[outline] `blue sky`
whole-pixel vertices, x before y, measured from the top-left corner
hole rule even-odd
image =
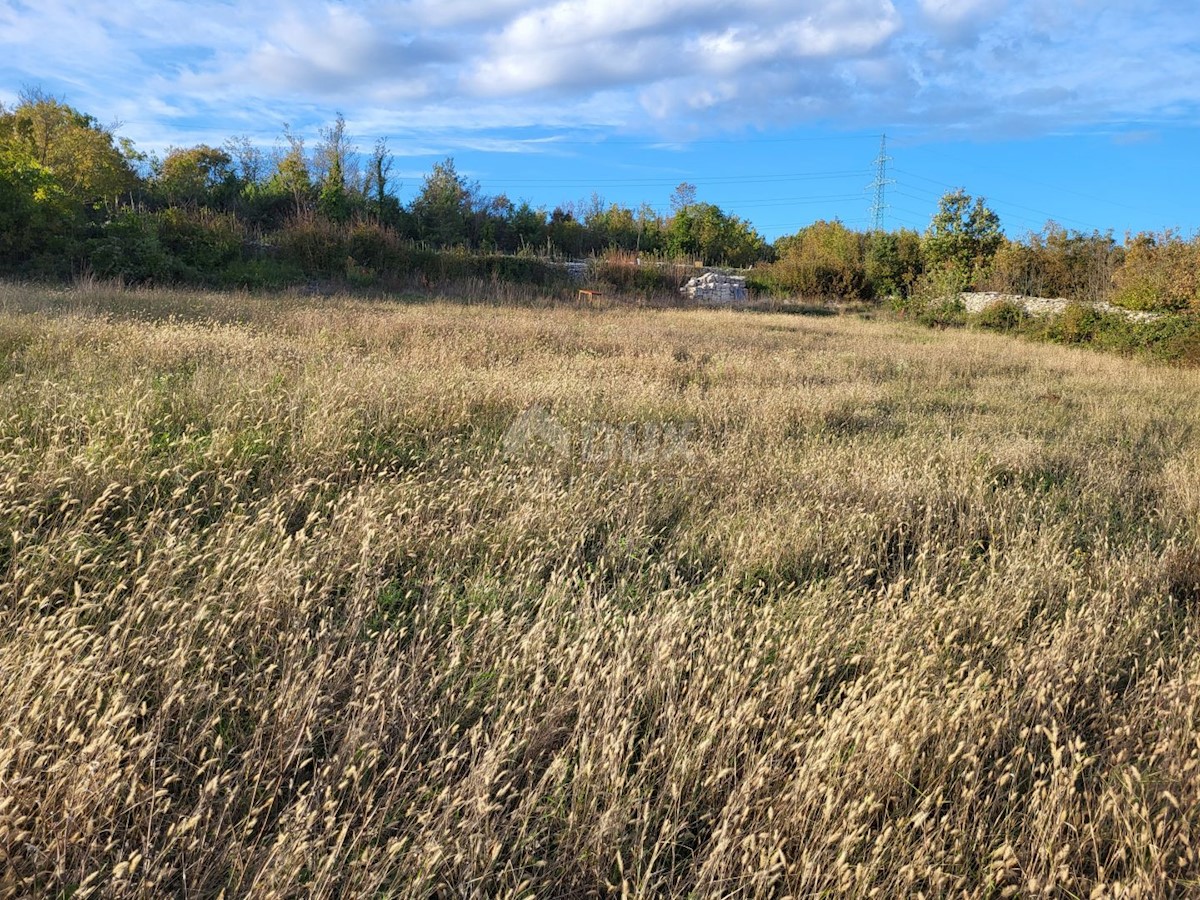
[[[699,197],[748,219],[771,240],[823,217],[866,228],[880,135],[888,135],[887,227],[926,227],[940,195],[956,185],[986,197],[1012,235],[1038,229],[1050,218],[1070,228],[1130,231],[1174,228],[1191,235],[1200,224],[1200,10],[1184,0],[536,0],[402,0],[384,3],[176,0],[0,0],[0,101],[12,103],[22,86],[38,86],[108,123],[149,151],[246,135],[269,149],[286,123],[310,140],[340,112],[361,149],[387,135],[403,200],[411,197],[434,162],[448,156],[487,192],[548,206],[591,197],[666,210],[674,184],[695,182]]]

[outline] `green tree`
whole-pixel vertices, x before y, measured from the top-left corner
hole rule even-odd
[[[717,206],[707,203],[693,203],[679,209],[668,223],[665,236],[666,250],[673,255],[697,257],[707,264],[722,264],[745,267],[765,258],[769,252],[765,241],[747,222],[724,212]]]
[[[230,154],[224,150],[201,144],[190,148],[172,148],[160,165],[155,184],[169,204],[197,207],[227,208],[237,195],[240,187]]]
[[[952,269],[959,273],[965,286],[971,286],[986,276],[988,265],[1004,240],[999,217],[987,207],[983,197],[973,198],[961,188],[945,194],[939,202],[939,206],[924,236],[923,249],[927,267]]]
[[[314,185],[303,138],[296,135],[285,124],[283,137],[286,144],[286,149],[276,150],[275,169],[268,183],[268,190],[272,193],[290,198],[294,215],[304,217],[311,211],[314,198]]]
[[[0,146],[0,271],[21,272],[36,270],[48,273],[65,274],[64,269],[70,265],[70,250],[78,223],[78,206],[48,169],[12,147]]]
[[[314,149],[314,163],[318,184],[317,205],[322,214],[331,221],[344,222],[349,218],[352,210],[351,194],[357,180],[352,169],[355,149],[347,133],[344,116],[339,111],[333,125],[320,130],[321,140]]]
[[[97,120],[37,90],[28,90],[21,93],[17,104],[11,111],[0,106],[0,146],[5,147],[17,158],[24,158],[50,172],[66,195],[83,207],[109,203],[136,187],[138,178],[110,129],[101,126]]]
[[[510,231],[513,235],[516,243],[516,249],[535,250],[544,246],[547,240],[547,217],[545,209],[533,209],[527,201],[523,201],[509,212],[509,220]]]
[[[559,206],[552,211],[546,229],[548,243],[561,254],[569,256],[583,256],[586,232],[584,226],[576,218],[572,210]]]
[[[420,192],[410,206],[420,238],[440,247],[468,246],[473,215],[480,202],[478,183],[469,182],[457,172],[453,158],[447,158],[443,162],[435,164],[431,173],[424,178]]]
[[[878,297],[906,297],[923,269],[920,234],[913,229],[901,229],[895,232],[873,231],[866,236],[865,276],[871,294]]]
[[[624,250],[634,250],[639,248],[642,224],[637,220],[635,212],[629,208],[613,203],[606,208],[592,211],[584,223],[593,234],[597,250],[613,248]]]
[[[396,226],[400,219],[400,204],[389,190],[390,178],[394,160],[388,148],[386,138],[379,138],[375,144],[370,158],[364,183],[364,192],[368,201],[368,208],[379,223]]]
[[[657,253],[664,249],[664,235],[665,225],[663,219],[649,203],[642,203],[638,210],[636,217],[637,234],[636,249],[652,253]]]

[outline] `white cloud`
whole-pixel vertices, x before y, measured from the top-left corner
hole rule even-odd
[[[919,0],[919,7],[929,25],[942,39],[960,43],[972,41],[986,22],[1000,13],[1007,5],[1006,0]]]
[[[1186,5],[1167,0],[1100,4],[1069,0],[642,0],[427,0],[345,2],[261,0],[253,4],[208,0],[113,3],[109,0],[0,0],[0,81],[11,95],[23,84],[40,84],[103,120],[119,115],[135,139],[209,131],[276,133],[281,123],[326,122],[337,109],[364,131],[590,126],[685,135],[750,124],[765,128],[816,119],[859,127],[929,127],[981,132],[1012,127],[1047,130],[1194,116],[1200,104],[1200,17]]]
[[[646,88],[684,76],[740,77],[742,89],[752,87],[754,69],[764,65],[865,54],[881,48],[900,27],[899,17],[890,0],[858,0],[790,2],[759,2],[735,8],[718,0],[704,2],[617,0],[605,5],[593,0],[567,0],[524,13],[485,42],[486,55],[477,60],[464,84],[468,90],[492,96],[593,85],[627,84]]]

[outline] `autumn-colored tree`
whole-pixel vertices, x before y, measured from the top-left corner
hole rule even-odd
[[[1160,233],[1142,233],[1126,238],[1122,265],[1114,275],[1114,302],[1129,308],[1170,310],[1187,308],[1200,309],[1200,238],[1185,240],[1176,232],[1168,230]]]
[[[21,93],[17,105],[9,111],[0,106],[0,144],[14,157],[35,163],[50,174],[69,198],[84,206],[93,206],[105,202],[112,202],[135,187],[138,178],[110,129],[101,126],[97,120],[38,90],[27,90]]]
[[[987,284],[993,290],[1038,296],[1063,297],[1092,302],[1103,299],[1111,292],[1112,279],[1122,254],[1111,234],[1094,231],[1089,234],[1067,229],[1051,221],[1040,232],[1030,234],[1022,241],[1004,241],[992,258]]]
[[[1005,240],[994,254],[986,284],[988,290],[1027,296],[1048,296],[1049,274],[1047,270],[1045,255],[1032,241]]]
[[[860,298],[869,293],[864,260],[865,250],[865,236],[849,229],[838,220],[828,221],[822,220],[778,240],[775,245],[776,260],[761,277],[775,292],[810,297]]]

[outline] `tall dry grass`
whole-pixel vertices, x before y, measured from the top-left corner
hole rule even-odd
[[[1198,375],[975,333],[938,333],[855,319],[685,311],[577,311],[93,292],[58,296],[0,287],[0,897],[150,897],[1023,896],[1162,897],[1197,891],[1200,741]],[[534,410],[559,442],[514,442],[511,424]]]

